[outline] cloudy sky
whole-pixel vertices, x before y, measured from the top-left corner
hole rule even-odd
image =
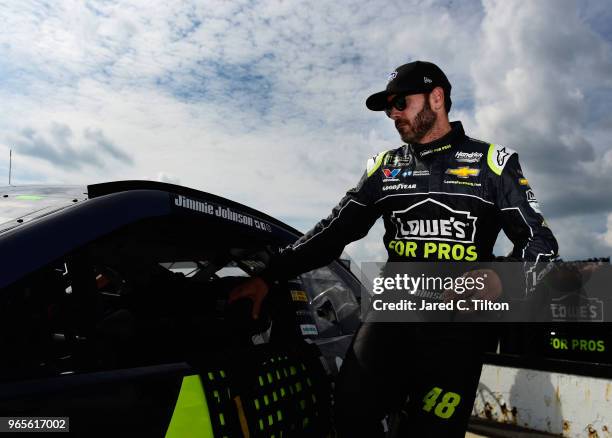
[[[50,183],[82,184],[120,179],[151,179],[181,184],[231,198],[271,214],[304,231],[327,214],[347,189],[357,182],[370,156],[401,144],[391,122],[382,115],[365,109],[365,97],[385,87],[387,74],[400,64],[419,59],[434,61],[444,69],[453,85],[452,120],[462,120],[468,135],[512,147],[520,153],[521,162],[566,259],[612,255],[612,5],[608,0],[586,1],[553,0],[413,1],[202,0],[198,1],[112,0],[79,2],[75,0],[0,0],[0,175],[7,175],[9,148],[14,150],[13,184]],[[364,240],[347,248],[356,261],[380,259],[382,226],[379,222]],[[510,243],[502,241],[496,251],[506,252]]]

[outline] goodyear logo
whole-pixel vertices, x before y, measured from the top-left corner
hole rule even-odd
[[[519,180],[519,184],[524,186],[528,186],[529,184],[528,180],[525,178],[520,178]]]
[[[456,168],[452,169],[450,168],[446,170],[445,174],[456,176],[460,178],[466,178],[479,175],[480,170],[468,167],[458,167],[460,168]]]
[[[396,184],[387,186],[383,186],[382,191],[397,190],[401,190],[416,189],[416,184],[406,184],[398,183],[400,184]]]

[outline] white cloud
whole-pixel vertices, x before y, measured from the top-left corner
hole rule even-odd
[[[607,222],[606,227],[607,227],[606,231],[602,236],[604,241],[607,245],[608,247],[612,248],[612,213],[609,213],[607,217]]]
[[[555,231],[558,223],[578,223],[585,213],[600,209],[595,233],[604,233],[605,217],[612,209],[612,200],[602,198],[612,183],[612,162],[609,142],[612,126],[606,123],[612,89],[609,33],[597,18],[603,15],[601,4],[564,1],[519,2],[515,1],[421,2],[343,1],[328,3],[286,0],[181,2],[141,1],[81,3],[26,1],[0,6],[0,116],[0,145],[16,149],[16,182],[86,183],[143,177],[174,182],[229,197],[301,226],[327,215],[346,190],[358,181],[368,157],[399,144],[392,125],[385,117],[365,110],[364,101],[367,95],[384,87],[386,74],[398,65],[417,58],[433,60],[443,67],[453,84],[454,115],[462,118],[469,134],[519,149],[524,167]],[[52,142],[51,126],[66,126],[73,134],[68,143],[75,153],[103,160],[103,166],[64,167],[23,154],[13,142],[27,128]],[[360,260],[384,254],[379,233],[373,231],[364,242],[348,247]],[[563,238],[568,254],[580,252],[577,241]],[[109,146],[92,148],[92,137]],[[7,161],[0,153],[0,169]]]
[[[162,171],[157,174],[157,176],[156,181],[174,184],[180,185],[180,178],[176,177],[176,176]]]
[[[583,257],[590,251],[612,252],[612,247],[605,247],[596,233],[603,223],[586,217],[598,211],[604,213],[612,211],[612,200],[608,192],[612,181],[610,164],[601,159],[610,152],[610,127],[602,128],[597,122],[601,109],[595,105],[599,96],[612,88],[612,54],[609,41],[602,40],[579,15],[576,1],[525,2],[513,1],[484,1],[485,14],[479,46],[480,56],[472,62],[471,69],[474,84],[475,110],[471,122],[478,136],[516,148],[519,152],[524,170],[541,201],[543,210],[558,238],[562,255],[568,258]],[[587,232],[583,222],[593,223],[598,228]]]

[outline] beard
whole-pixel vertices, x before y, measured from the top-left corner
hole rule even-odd
[[[408,143],[419,143],[424,136],[430,131],[436,122],[437,116],[435,112],[431,108],[427,97],[424,102],[422,110],[416,115],[413,121],[397,119],[395,123],[396,128],[403,142]]]

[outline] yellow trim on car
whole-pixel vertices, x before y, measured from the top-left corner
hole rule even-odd
[[[213,431],[208,406],[200,376],[198,375],[184,376],[171,420],[165,438],[181,438],[185,437],[196,438],[214,438]]]

